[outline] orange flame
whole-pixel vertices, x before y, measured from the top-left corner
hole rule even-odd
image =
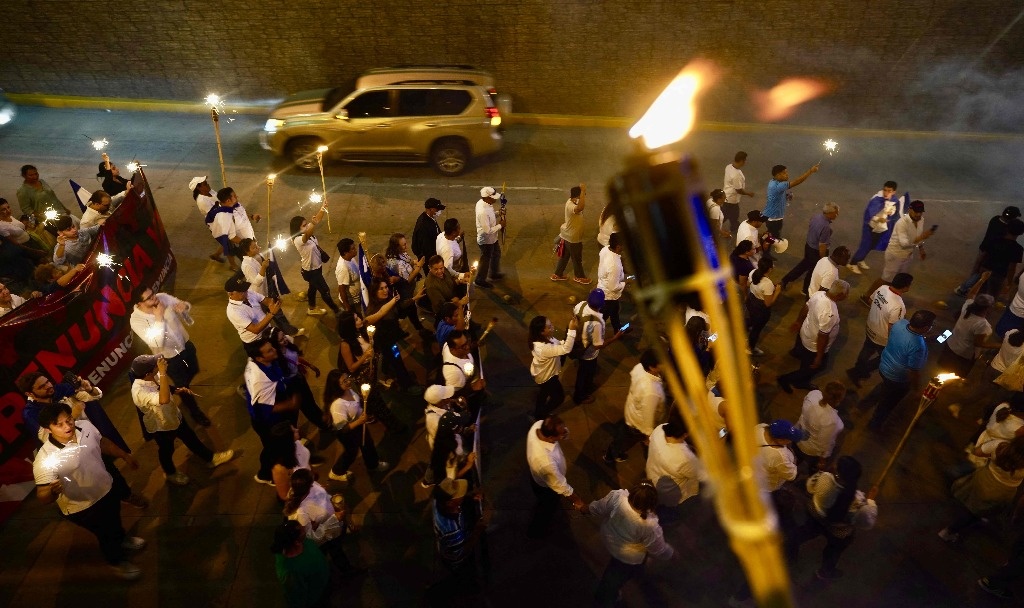
[[[775,121],[783,119],[792,114],[799,105],[828,93],[831,89],[830,85],[824,82],[809,78],[787,78],[774,87],[767,91],[754,91],[753,96],[754,102],[758,106],[757,115],[761,121]]]
[[[652,150],[679,141],[689,133],[695,121],[696,112],[695,101],[697,95],[717,78],[717,70],[712,62],[705,60],[694,60],[681,71],[658,97],[635,125],[630,129],[629,134],[632,138],[642,138],[645,146]]]

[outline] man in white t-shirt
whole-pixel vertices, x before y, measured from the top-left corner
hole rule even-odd
[[[357,246],[351,238],[343,238],[337,244],[340,259],[336,266],[336,276],[339,292],[339,299],[342,309],[355,313],[361,313],[362,305],[361,286],[356,258],[358,253]]]
[[[821,258],[816,264],[810,276],[807,288],[807,292],[808,298],[811,294],[821,291],[826,291],[839,276],[839,268],[844,267],[848,264],[851,255],[849,249],[845,246],[839,246],[827,257]]]
[[[803,401],[801,414],[795,426],[808,434],[807,438],[796,443],[796,450],[804,456],[815,458],[816,462],[812,463],[811,470],[823,470],[833,453],[838,435],[844,430],[844,425],[836,408],[846,395],[846,388],[841,383],[833,381],[826,384],[823,390],[811,390]]]
[[[861,388],[861,382],[865,380],[878,368],[882,352],[887,344],[890,330],[895,323],[905,317],[907,309],[901,296],[909,290],[913,281],[912,275],[905,273],[899,273],[893,277],[892,284],[879,287],[871,296],[871,303],[866,323],[866,338],[854,366],[845,372],[857,388]]]
[[[630,387],[624,407],[624,418],[617,423],[615,432],[603,458],[606,464],[626,461],[628,450],[638,442],[647,440],[655,428],[666,421],[667,417],[665,391],[659,368],[659,361],[653,349],[647,349],[641,354],[640,361],[630,371]]]
[[[791,353],[799,359],[800,365],[798,369],[778,377],[777,382],[786,393],[792,393],[793,387],[809,390],[815,388],[809,381],[823,370],[828,360],[827,354],[839,333],[839,315],[837,303],[846,299],[849,293],[849,283],[838,278],[828,291],[815,293],[808,300],[791,329],[795,331],[799,330],[798,340]]]
[[[735,154],[733,162],[725,167],[723,189],[726,197],[725,204],[721,207],[726,220],[734,230],[738,230],[739,220],[739,205],[742,196],[754,197],[756,193],[745,189],[745,176],[741,170],[747,159],[747,152],[740,151]]]
[[[461,245],[463,232],[459,220],[455,218],[448,218],[444,223],[444,230],[436,237],[435,246],[438,255],[442,257],[447,271],[458,279],[463,279],[465,271],[461,269],[470,267],[464,261],[465,253]]]
[[[494,204],[500,200],[500,196],[493,187],[488,186],[481,189],[480,193],[481,197],[476,203],[475,214],[477,237],[477,243],[481,252],[481,257],[479,261],[479,273],[476,279],[476,285],[486,288],[493,287],[487,279],[491,278],[497,280],[505,276],[500,272],[501,246],[498,240],[498,235],[506,226],[504,218],[497,219],[494,209]]]
[[[605,294],[605,304],[601,311],[603,316],[607,318],[611,323],[613,330],[617,332],[621,326],[619,301],[628,283],[623,267],[621,256],[623,245],[622,235],[618,233],[612,233],[609,237],[609,244],[600,251],[599,256],[598,279],[598,286]]]
[[[527,536],[531,538],[540,538],[546,535],[560,502],[560,497],[566,497],[578,511],[583,509],[584,503],[566,479],[567,463],[558,441],[569,438],[569,429],[558,415],[552,415],[542,420],[536,421],[529,430],[526,443],[526,455],[531,477],[531,486],[538,502],[528,527]]]
[[[587,286],[593,281],[586,277],[582,258],[583,246],[583,230],[584,226],[583,215],[586,204],[586,185],[582,184],[571,188],[570,195],[564,206],[564,212],[565,222],[561,225],[559,235],[564,244],[562,255],[558,259],[554,273],[550,277],[552,281],[568,280],[564,273],[571,257],[574,270],[574,281]]]

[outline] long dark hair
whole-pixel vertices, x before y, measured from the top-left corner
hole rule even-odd
[[[528,341],[529,348],[532,350],[534,342],[546,342],[542,335],[541,335],[546,328],[547,322],[547,317],[539,315],[532,319],[529,325],[528,336],[529,336]]]
[[[255,239],[244,238],[236,245],[234,251],[237,257],[241,259],[248,256],[248,252],[251,246]]]
[[[270,439],[266,447],[269,456],[274,465],[278,464],[288,469],[298,466],[298,461],[295,452],[295,445],[294,432],[290,421],[282,421],[273,426],[270,433]]]
[[[966,319],[973,315],[984,316],[984,314],[992,305],[982,305],[976,300],[966,307],[963,318]]]
[[[771,256],[765,255],[758,261],[757,267],[754,271],[751,278],[751,284],[754,285],[758,284],[767,274],[770,270],[774,268],[774,260]]]
[[[1010,441],[1000,445],[993,459],[994,463],[1000,468],[1012,474],[1019,469],[1024,468],[1024,436],[1018,436]]]
[[[329,371],[326,377],[323,393],[323,402],[327,408],[337,399],[341,397],[344,393],[340,386],[339,382],[341,377],[348,372],[338,369],[334,369]]]
[[[842,522],[846,520],[847,514],[856,494],[858,482],[862,472],[862,468],[858,460],[845,454],[839,458],[836,465],[838,481],[841,488],[835,502],[825,513],[826,520],[830,522]]]
[[[337,332],[342,341],[348,344],[352,350],[353,356],[358,357],[363,354],[363,350],[358,338],[362,333],[365,340],[365,327],[361,330],[356,327],[355,318],[355,314],[349,311],[344,311],[337,317]]]
[[[403,238],[406,238],[403,233],[393,233],[390,237],[385,253],[385,258],[392,258],[397,259],[401,257],[402,251],[401,253],[400,243]]]
[[[305,219],[303,216],[295,216],[291,218],[289,226],[292,238],[299,235],[303,223]]]
[[[307,469],[296,469],[291,476],[291,491],[285,504],[284,511],[285,515],[290,515],[295,513],[305,498],[308,496],[314,482],[312,472]]]
[[[391,286],[386,279],[380,279],[375,277],[369,293],[370,304],[377,310],[385,304],[392,296],[392,290]],[[388,287],[388,296],[384,299],[379,298],[377,294],[382,283]]]

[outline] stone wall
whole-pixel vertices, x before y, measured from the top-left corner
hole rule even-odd
[[[471,63],[493,72],[520,112],[636,116],[683,65],[696,56],[713,59],[725,72],[716,87],[704,97],[701,118],[709,120],[752,120],[751,92],[770,87],[786,76],[826,77],[835,88],[829,97],[807,105],[790,120],[797,123],[997,130],[1024,124],[1024,78],[1015,69],[1024,64],[1024,20],[1001,35],[1021,10],[1012,3],[978,0],[972,3],[919,0],[850,0],[830,3],[789,0],[448,0],[271,2],[266,0],[159,0],[147,3],[126,3],[122,0],[7,0],[0,28],[0,86],[12,92],[196,100],[213,90],[235,101],[268,100],[298,90],[349,83],[364,69],[401,63]]]

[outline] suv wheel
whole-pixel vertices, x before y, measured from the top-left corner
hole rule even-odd
[[[287,146],[287,157],[299,168],[305,170],[311,170],[317,168],[316,151],[319,146],[323,145],[323,140],[313,137],[301,137],[290,141]]]
[[[469,160],[469,153],[468,146],[462,141],[455,139],[445,139],[434,144],[431,154],[431,163],[435,170],[446,176],[456,176],[461,174],[466,170]]]

